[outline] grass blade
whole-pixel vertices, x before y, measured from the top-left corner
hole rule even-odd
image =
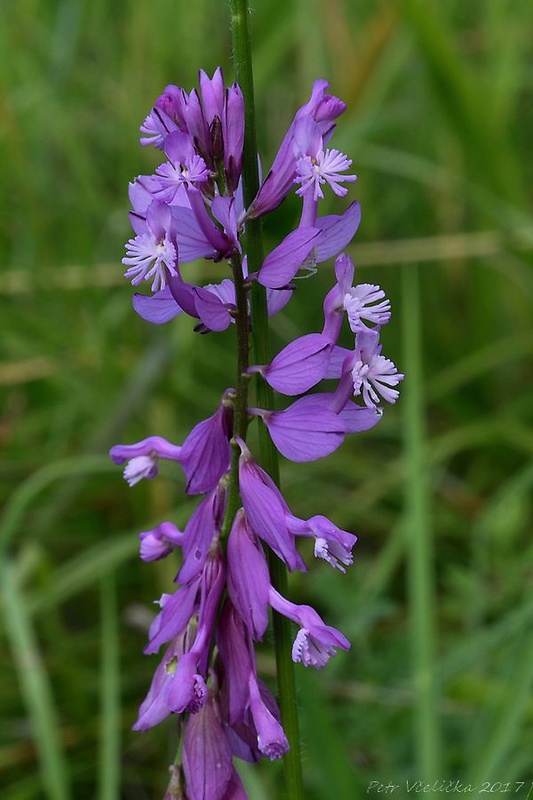
[[[42,772],[42,779],[46,795],[51,800],[67,800],[71,797],[69,785],[69,774],[61,743],[60,725],[48,676],[33,627],[27,609],[24,595],[14,577],[14,566],[8,563],[0,562],[1,589],[5,612],[6,628],[18,674],[20,678],[21,689],[34,734],[35,741]]]
[[[440,738],[435,671],[435,646],[436,634],[432,539],[424,432],[421,361],[422,355],[418,274],[416,266],[407,266],[403,268],[404,369],[407,376],[403,396],[407,471],[406,480],[406,501],[408,556],[410,608],[413,666],[413,681],[416,695],[415,716],[415,742],[419,772],[422,779],[429,781],[440,775]]]
[[[120,670],[118,645],[119,631],[116,596],[115,578],[114,574],[110,574],[101,579],[100,586],[101,633],[101,689],[100,693],[101,709],[101,725],[99,767],[99,800],[115,800],[119,796],[120,778],[120,747],[121,743],[120,730]]]

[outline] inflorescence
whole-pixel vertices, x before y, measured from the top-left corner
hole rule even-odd
[[[354,263],[343,251],[354,236],[360,223],[360,205],[353,201],[341,215],[318,216],[318,205],[328,185],[337,197],[344,197],[357,176],[347,173],[353,162],[342,153],[327,146],[346,104],[329,93],[325,80],[315,81],[310,98],[296,115],[252,204],[244,208],[241,179],[244,137],[244,99],[238,84],[226,87],[219,68],[211,79],[201,70],[199,91],[167,86],[141,126],[141,144],[158,148],[166,159],[151,176],[139,176],[130,186],[132,237],[126,244],[125,275],[135,287],[147,282],[152,293],[134,295],[133,308],[145,321],[163,325],[183,313],[195,318],[197,332],[223,331],[235,322],[247,336],[250,326],[249,289],[255,280],[266,289],[269,316],[277,313],[292,299],[297,273],[335,257],[335,282],[323,301],[323,331],[301,336],[282,349],[269,364],[249,364],[233,388],[226,389],[213,416],[197,424],[180,446],[154,435],[138,443],[111,447],[113,462],[125,465],[124,476],[129,485],[157,476],[159,459],[178,462],[186,476],[186,494],[203,496],[183,531],[168,521],[140,534],[140,558],[152,562],[180,549],[182,563],[175,579],[179,589],[160,598],[160,610],[150,626],[146,654],[166,648],[133,728],[145,731],[172,714],[186,714],[182,745],[182,772],[174,767],[171,796],[234,800],[247,797],[233,762],[234,756],[251,761],[282,757],[289,747],[275,698],[257,674],[253,642],[263,640],[271,608],[298,625],[291,657],[306,666],[323,667],[338,648],[347,650],[351,644],[341,632],[326,624],[311,606],[293,604],[272,586],[263,543],[292,571],[308,569],[297,549],[298,537],[314,539],[314,555],[342,572],[352,563],[356,537],[320,514],[304,520],[294,515],[274,481],[254,459],[245,440],[246,424],[236,424],[237,408],[253,373],[280,394],[297,398],[281,411],[250,406],[244,396],[247,420],[258,416],[281,455],[295,462],[313,461],[336,451],[347,434],[368,430],[382,418],[381,402],[395,403],[403,376],[381,352],[380,328],[390,320],[390,304],[380,286],[354,283]],[[266,256],[257,272],[249,275],[242,241],[247,221],[271,212],[293,191],[303,201],[299,224]],[[180,267],[198,258],[229,263],[234,278],[201,286],[185,281]],[[337,344],[345,316],[353,336],[353,350]],[[237,486],[238,508],[228,520],[228,497]],[[332,391],[308,392],[325,378],[336,382]]]

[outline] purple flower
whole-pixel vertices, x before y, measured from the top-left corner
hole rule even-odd
[[[225,800],[233,795],[228,795],[231,780],[236,782],[231,747],[225,732],[215,700],[210,694],[207,701],[196,714],[190,716],[186,725],[183,740],[183,770],[185,775],[188,800]]]
[[[161,437],[153,436],[133,445],[116,445],[110,449],[110,456],[117,465],[127,462],[123,475],[131,487],[143,478],[151,479],[158,474],[158,462],[161,458],[179,462],[187,478],[187,494],[199,494],[209,491],[216,486],[220,478],[229,467],[231,455],[229,441],[232,425],[232,408],[228,399],[233,390],[227,389],[219,407],[213,416],[197,424],[181,446],[174,445]]]
[[[353,382],[354,392],[356,396],[362,393],[363,399],[367,407],[372,408],[379,404],[381,398],[390,403],[395,403],[399,395],[399,391],[393,388],[405,377],[399,372],[393,362],[381,355],[381,347],[378,330],[369,330],[361,331],[357,334],[351,374]]]
[[[255,668],[255,658],[250,634],[244,622],[233,605],[230,598],[226,600],[223,606],[216,632],[216,641],[223,667],[218,660],[216,664],[218,677],[221,687],[221,701],[223,705],[223,715],[228,724],[233,727],[244,718],[248,703],[248,681]]]
[[[380,286],[369,284],[359,284],[353,287],[354,269],[353,261],[343,253],[335,260],[335,268],[337,283],[328,294],[324,302],[326,321],[325,328],[329,328],[332,323],[328,321],[328,316],[341,315],[346,312],[351,330],[355,332],[367,330],[369,323],[379,326],[387,323],[390,319],[390,301],[385,298],[385,294]]]
[[[352,161],[339,151],[335,149],[324,149],[324,143],[318,124],[310,117],[303,117],[296,122],[294,128],[294,150],[296,157],[296,174],[294,179],[295,183],[301,184],[296,193],[301,196],[309,194],[315,202],[324,197],[321,186],[328,183],[335,194],[339,196],[345,196],[348,190],[339,183],[346,182],[355,182],[357,178],[353,175],[344,175],[338,174],[351,167]]]
[[[327,94],[328,84],[325,80],[318,80],[314,83],[310,99],[306,104],[299,109],[277,153],[271,168],[261,186],[258,193],[246,213],[246,218],[252,218],[264,215],[278,206],[286,196],[292,188],[296,172],[297,155],[294,151],[296,125],[301,119],[310,118],[317,123],[319,133],[326,144],[333,132],[335,126],[333,121],[345,110],[345,104],[337,98]]]
[[[294,537],[289,533],[285,520],[285,514],[291,514],[279,490],[267,473],[252,459],[250,452],[242,440],[237,440],[241,449],[241,454],[239,462],[239,478],[242,500],[247,519],[254,533],[267,543],[272,550],[285,562],[290,570],[298,569],[305,572],[306,568],[295,547]]]
[[[200,709],[207,697],[205,678],[207,671],[211,638],[214,631],[219,604],[225,584],[226,572],[225,566],[221,553],[214,552],[206,563],[201,576],[198,618],[195,637],[191,647],[178,660],[175,673],[167,688],[166,701],[170,710],[177,713],[188,711],[194,713]]]
[[[169,161],[156,168],[156,173],[153,179],[154,188],[153,193],[157,199],[166,203],[180,205],[183,194],[183,190],[191,186],[202,188],[209,180],[211,175],[203,158],[195,152],[193,144],[189,136],[181,131],[173,131],[165,140],[164,149]]]
[[[323,515],[316,515],[305,521],[292,516],[288,521],[288,526],[291,534],[315,538],[314,556],[318,558],[325,560],[333,567],[345,573],[345,567],[353,563],[352,549],[358,539],[355,535],[341,529]]]
[[[241,489],[245,514],[239,513],[231,533],[228,545],[228,586],[232,600],[255,639],[261,639],[264,632],[266,596],[268,592],[268,573],[262,552],[253,535],[261,537],[284,561],[296,564],[294,537],[299,536],[315,539],[315,557],[324,559],[332,566],[344,572],[344,567],[353,563],[352,550],[357,540],[356,536],[339,528],[325,516],[316,515],[304,520],[293,515],[279,490],[264,471],[254,462],[246,446],[240,441],[241,451],[240,463]],[[359,408],[366,417],[379,418],[373,410]]]
[[[195,332],[220,332],[236,322],[241,364],[248,375],[257,373],[276,391],[295,399],[283,410],[247,408],[249,416],[260,416],[280,454],[298,463],[322,458],[338,448],[347,434],[368,430],[381,418],[380,400],[395,402],[403,375],[381,354],[380,327],[390,320],[390,304],[380,286],[354,283],[354,264],[343,251],[356,233],[361,217],[359,203],[352,203],[342,214],[317,216],[326,184],[337,197],[345,197],[356,176],[349,173],[353,161],[328,144],[345,103],[328,93],[327,81],[315,81],[309,101],[297,111],[270,169],[249,208],[245,210],[241,177],[244,137],[244,98],[236,83],[226,88],[220,67],[211,76],[200,70],[198,88],[188,92],[169,84],[144,121],[141,141],[162,151],[164,160],[151,175],[140,175],[129,188],[133,236],[126,245],[126,275],[137,286],[148,280],[152,295],[135,294],[133,308],[144,320],[161,325],[184,313],[194,319]],[[182,532],[170,521],[140,533],[141,559],[154,562],[181,548],[181,563],[173,593],[163,593],[148,633],[147,655],[166,647],[134,726],[145,731],[172,713],[188,715],[183,727],[182,770],[175,765],[166,798],[196,800],[246,800],[246,792],[233,764],[233,757],[254,761],[281,758],[289,748],[274,695],[258,678],[254,644],[265,636],[271,609],[299,625],[291,656],[305,666],[323,667],[338,648],[347,650],[351,645],[341,632],[327,624],[311,606],[291,603],[272,586],[263,542],[293,571],[308,569],[297,549],[298,537],[314,540],[314,556],[345,573],[358,538],[319,513],[303,520],[293,514],[276,483],[254,460],[244,439],[245,421],[235,429],[234,409],[246,399],[239,394],[245,375],[240,376],[239,390],[227,389],[213,415],[195,425],[181,446],[155,435],[133,445],[115,445],[109,453],[114,462],[123,465],[128,484],[156,477],[160,458],[178,462],[186,476],[186,494],[202,496]],[[303,334],[282,348],[270,363],[246,367],[249,329],[256,324],[253,307],[240,314],[255,280],[265,288],[269,316],[283,308],[293,294],[299,272],[315,273],[318,264],[335,256],[335,284],[325,297],[323,332]],[[278,206],[291,190],[302,199],[300,222],[264,259],[257,272],[251,275],[241,241],[247,219],[257,218]],[[205,258],[241,270],[245,295],[237,301],[235,283],[222,275],[217,283],[196,285],[184,279],[183,264]],[[354,335],[354,350],[337,346],[345,316]],[[306,394],[324,378],[337,381],[333,391]],[[237,477],[234,446],[240,447]]]
[[[340,172],[348,168],[353,162],[337,149],[320,149],[314,157],[307,155],[303,156],[297,161],[295,182],[302,184],[296,193],[301,196],[308,192],[312,192],[313,200],[324,199],[321,185],[328,183],[337,196],[345,196],[348,190],[339,184],[343,182],[352,182],[356,180],[356,175],[339,175]]]
[[[154,293],[166,287],[168,280],[168,275],[177,275],[178,249],[176,236],[177,232],[175,227],[170,209],[166,204],[154,200],[147,208],[145,220],[138,216],[134,228],[137,235],[129,240],[126,246],[126,256],[121,260],[128,268],[124,275],[136,286],[144,280],[148,281],[152,280],[151,288]]]
[[[180,456],[180,462],[187,479],[186,493],[191,494],[199,494],[209,491],[216,486],[219,480],[229,467],[231,458],[231,451],[229,440],[232,434],[233,418],[233,408],[229,399],[234,392],[234,389],[227,389],[215,414],[195,426],[185,440],[182,446]]]
[[[249,633],[231,603],[226,601],[222,614],[218,631],[217,642],[224,668],[221,678],[222,684],[221,698],[224,702],[226,716],[230,726],[233,749],[240,757],[249,760],[257,760],[262,753],[272,759],[281,758],[289,747],[288,742],[280,722],[279,709],[270,691],[257,678],[253,648]]]
[[[236,190],[241,172],[244,137],[244,104],[242,92],[236,83],[225,89],[222,70],[218,67],[211,78],[201,69],[199,75],[200,92],[193,90],[188,94],[182,88],[172,85],[167,86],[141,127],[143,145],[151,144],[160,149],[165,148],[170,135],[177,132],[186,137],[194,148],[196,157],[201,158],[209,172],[216,176],[218,162],[222,159],[227,189],[231,194]],[[200,173],[203,169],[198,162],[194,162]]]
[[[350,643],[342,633],[333,627],[326,625],[318,614],[312,607],[305,605],[297,605],[285,599],[272,587],[270,591],[270,604],[276,611],[301,626],[293,645],[292,656],[294,662],[300,661],[305,666],[312,666],[318,668],[324,667],[330,657],[336,655],[336,646],[346,650],[350,649]]]
[[[182,448],[172,444],[162,437],[152,436],[132,445],[115,445],[110,449],[109,454],[114,463],[120,465],[127,461],[123,476],[131,487],[143,478],[152,479],[158,474],[158,462],[160,458],[176,461],[180,460]]]
[[[249,680],[249,703],[250,711],[257,734],[258,750],[272,760],[280,758],[289,750],[289,744],[278,717],[270,710],[265,700],[264,693],[260,690],[267,687],[260,686],[254,673]]]
[[[140,140],[140,145],[145,146],[151,145],[158,149],[162,149],[167,136],[173,131],[178,130],[178,127],[163,107],[158,107],[159,102],[163,97],[162,95],[156,102],[156,107],[148,114],[140,128],[141,133],[146,134]],[[170,111],[169,105],[163,101],[160,106],[165,106]]]
[[[207,700],[207,686],[204,676],[200,673],[198,663],[200,655],[197,651],[190,650],[182,655],[178,661],[174,675],[168,685],[166,693],[166,702],[170,711],[176,713],[182,713],[186,711],[192,714],[197,713]]]
[[[184,535],[172,522],[163,522],[152,530],[140,532],[139,537],[141,542],[140,549],[140,555],[141,559],[147,562],[161,559],[165,557],[175,548],[182,545]]]

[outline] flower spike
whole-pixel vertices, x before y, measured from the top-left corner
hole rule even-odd
[[[174,582],[161,595],[148,630],[145,654],[163,653],[133,728],[144,732],[174,714],[180,719],[181,763],[174,762],[165,800],[246,800],[247,795],[233,760],[298,758],[291,709],[283,708],[284,729],[275,696],[258,676],[255,645],[266,638],[271,610],[281,616],[283,660],[322,669],[334,654],[351,646],[344,634],[326,623],[313,607],[291,602],[270,575],[268,549],[291,571],[308,571],[298,547],[311,541],[315,558],[342,574],[353,564],[356,536],[311,508],[303,518],[292,511],[277,483],[255,459],[246,440],[250,418],[259,417],[279,454],[298,464],[323,458],[339,448],[348,435],[369,430],[382,419],[382,402],[395,403],[403,376],[381,352],[380,331],[390,320],[391,306],[383,288],[372,283],[354,283],[355,265],[346,251],[361,225],[361,207],[355,199],[334,214],[320,215],[319,205],[327,194],[344,199],[356,181],[351,159],[330,143],[345,103],[330,93],[325,79],[314,82],[308,101],[297,110],[271,166],[251,203],[242,175],[245,152],[245,100],[238,83],[226,85],[220,66],[210,75],[200,69],[197,88],[189,91],[169,83],[155,102],[141,126],[141,145],[154,147],[162,159],[152,175],[139,175],[129,186],[131,237],[126,244],[125,275],[135,288],[132,305],[141,320],[156,325],[193,320],[194,331],[213,337],[233,327],[236,332],[238,370],[233,387],[226,390],[210,417],[197,422],[179,446],[160,436],[150,436],[136,443],[114,445],[109,453],[130,486],[157,478],[160,460],[178,463],[185,476],[185,493],[199,498],[182,530],[167,520],[139,533],[141,560],[151,562],[165,558],[178,560]],[[267,354],[250,366],[250,334],[265,334],[266,316],[256,298],[263,293],[269,317],[281,311],[316,272],[329,259],[335,259],[335,278],[323,302],[323,329],[299,333],[271,359]],[[243,237],[246,227],[278,206],[290,192],[300,205],[299,223],[260,257],[245,250],[254,237]],[[291,400],[277,406],[252,398],[253,377]],[[353,335],[353,348],[345,347],[343,326]],[[291,648],[286,625],[299,626]]]

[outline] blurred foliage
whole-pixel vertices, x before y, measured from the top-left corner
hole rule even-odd
[[[293,510],[302,517],[321,512],[359,535],[356,563],[345,577],[316,563],[310,576],[292,576],[293,597],[316,605],[354,644],[318,674],[298,670],[308,797],[354,800],[371,782],[451,778],[475,782],[532,780],[533,706],[532,576],[533,388],[531,163],[529,147],[533,133],[530,5],[503,0],[380,0],[256,0],[252,14],[260,147],[267,166],[295,109],[307,99],[312,79],[324,76],[349,106],[338,127],[334,145],[351,155],[360,178],[353,193],[363,204],[363,225],[350,249],[362,280],[383,285],[396,312],[384,335],[384,351],[407,375],[403,397],[374,431],[350,439],[334,456],[306,467],[282,464],[284,491]],[[121,268],[122,244],[129,236],[127,184],[136,174],[151,172],[159,156],[138,146],[138,126],[167,82],[193,87],[199,66],[210,72],[220,63],[231,77],[229,9],[217,0],[114,0],[6,0],[0,7],[0,183],[3,188],[0,224],[2,339],[0,346],[0,503],[2,633],[0,639],[0,779],[3,800],[86,798],[138,800],[162,796],[176,743],[173,720],[141,737],[130,730],[157,660],[141,655],[152,601],[172,585],[173,564],[139,564],[136,533],[165,518],[183,524],[195,503],[183,499],[182,477],[164,469],[161,480],[129,490],[104,455],[115,441],[137,441],[153,431],[179,443],[193,423],[209,415],[233,375],[232,332],[199,338],[186,319],[156,330],[134,316]],[[287,310],[273,321],[275,345],[321,326],[321,299],[333,281],[329,264],[302,285]],[[270,763],[242,770],[253,800],[282,796],[282,765]],[[298,205],[290,200],[267,221],[266,234],[272,246],[296,222]],[[273,681],[273,656],[268,641],[260,654],[261,669]],[[431,696],[419,681],[423,664],[435,680]],[[193,265],[190,274],[214,276],[217,266]]]

